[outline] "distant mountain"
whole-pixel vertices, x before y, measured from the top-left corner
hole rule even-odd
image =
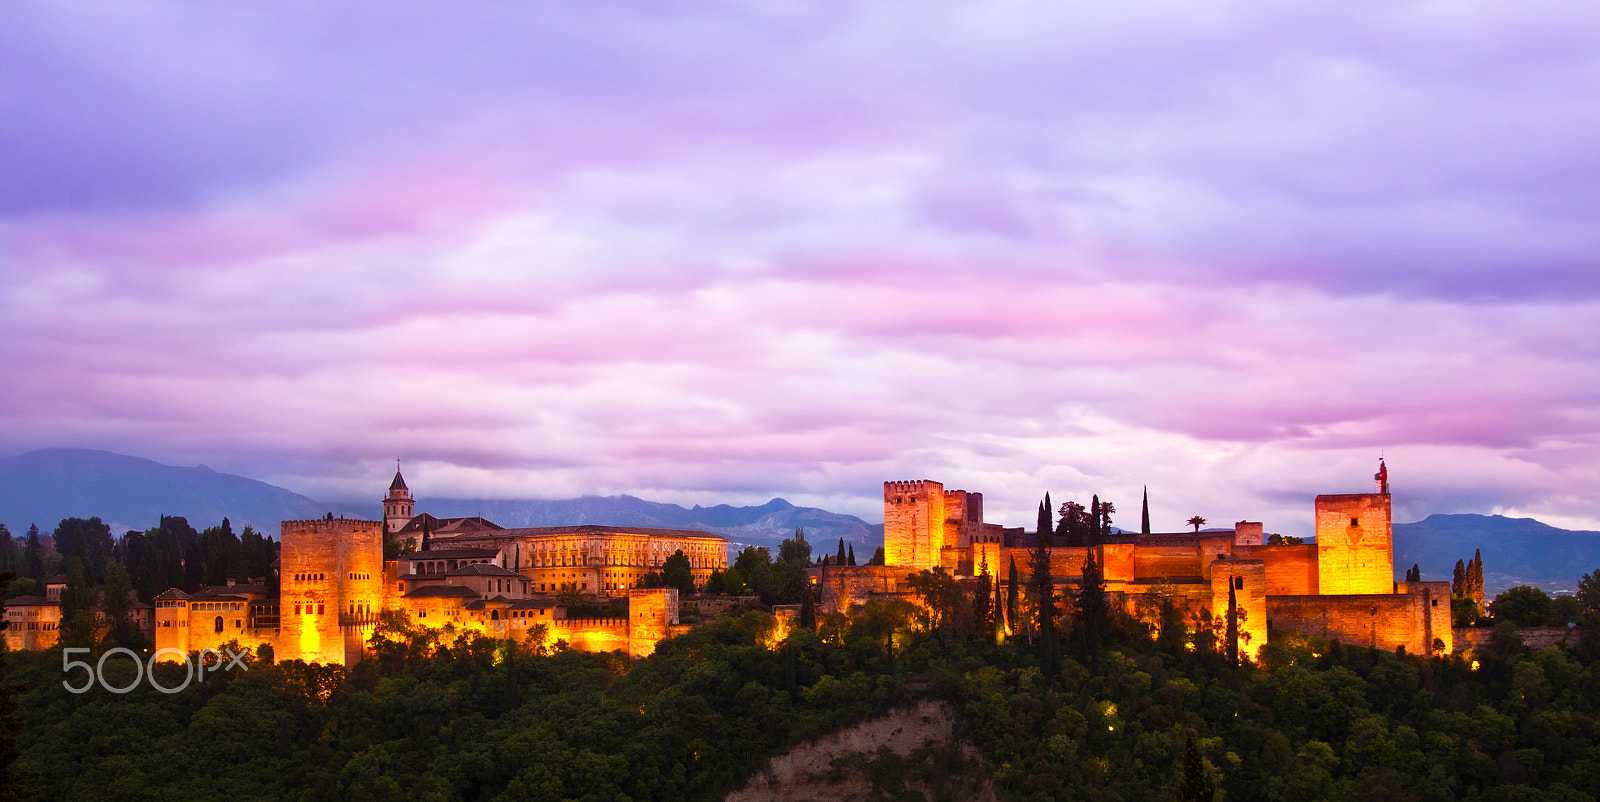
[[[45,449],[0,459],[0,520],[19,536],[33,523],[48,533],[65,517],[101,517],[118,536],[128,529],[148,529],[159,524],[160,515],[184,516],[197,529],[215,525],[228,516],[236,532],[247,524],[276,537],[280,520],[319,517],[331,508],[288,490],[241,476],[219,473],[207,467],[173,467],[145,459],[102,451],[79,449]]]
[[[1540,586],[1549,591],[1572,591],[1583,573],[1600,570],[1600,532],[1558,529],[1533,519],[1471,514],[1435,514],[1419,522],[1394,524],[1395,570],[1400,575],[1414,563],[1420,566],[1425,580],[1450,580],[1456,560],[1471,560],[1475,549],[1483,550],[1485,593],[1490,597],[1509,587],[1523,584]]]
[[[162,514],[185,516],[196,529],[214,525],[227,516],[237,531],[247,524],[276,537],[281,520],[315,518],[328,512],[373,520],[381,516],[380,488],[371,502],[321,502],[254,479],[216,472],[206,467],[173,467],[145,459],[102,451],[77,449],[46,449],[0,459],[0,520],[19,536],[33,522],[49,533],[62,518],[99,516],[118,535],[127,530],[156,527]],[[416,509],[442,517],[480,515],[505,527],[596,524],[705,530],[726,536],[741,548],[745,545],[775,546],[803,526],[817,554],[835,549],[839,538],[855,545],[859,562],[866,562],[882,540],[883,527],[852,516],[793,505],[781,499],[750,507],[715,506],[686,508],[625,495],[558,500],[504,500],[420,499]]]
[[[725,505],[686,508],[675,504],[652,502],[626,495],[604,497],[592,496],[563,500],[507,500],[419,499],[417,509],[442,517],[480,515],[505,527],[524,527],[596,524],[702,530],[722,535],[739,545],[759,545],[774,549],[783,539],[792,537],[797,527],[803,528],[815,554],[836,550],[840,538],[855,546],[858,562],[866,562],[882,542],[883,526],[870,524],[856,517],[808,507],[798,507],[778,498],[759,506],[736,507]]]

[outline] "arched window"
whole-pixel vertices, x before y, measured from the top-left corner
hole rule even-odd
[[[491,613],[491,620],[499,620],[498,610],[492,610]]]
[[[224,631],[224,618],[218,615],[214,620],[214,632],[220,633]]]

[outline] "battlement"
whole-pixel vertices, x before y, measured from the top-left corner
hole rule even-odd
[[[287,531],[291,529],[301,532],[320,532],[355,531],[362,528],[381,526],[381,522],[358,519],[338,518],[331,519],[322,518],[305,520],[285,520],[281,522],[281,531]]]
[[[885,481],[884,486],[886,501],[891,494],[898,494],[915,496],[925,494],[933,487],[938,487],[942,492],[942,484],[928,480],[908,480],[906,481]]]

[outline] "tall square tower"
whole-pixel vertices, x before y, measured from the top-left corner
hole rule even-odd
[[[1393,553],[1390,496],[1386,493],[1369,494],[1318,495],[1315,501],[1319,593],[1323,595],[1368,594],[1389,594],[1394,592]]]
[[[281,523],[280,573],[280,658],[311,662],[348,664],[353,661],[346,648],[347,634],[358,634],[381,609],[383,594],[382,550],[384,525],[379,522],[329,518],[313,520],[285,521]]]
[[[945,531],[946,526],[945,493],[941,483],[928,480],[884,482],[885,535],[885,561],[887,565],[908,567],[917,570],[927,570],[941,564],[941,550],[946,544]]]

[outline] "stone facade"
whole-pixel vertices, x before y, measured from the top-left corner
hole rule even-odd
[[[1393,554],[1389,494],[1349,494],[1345,495],[1318,495],[1315,500],[1315,516],[1319,593],[1327,595],[1366,594],[1387,594],[1393,592]]]
[[[942,564],[942,550],[946,544],[945,493],[942,484],[928,480],[884,482],[885,550],[887,564],[925,570]],[[956,546],[953,538],[948,545]]]

